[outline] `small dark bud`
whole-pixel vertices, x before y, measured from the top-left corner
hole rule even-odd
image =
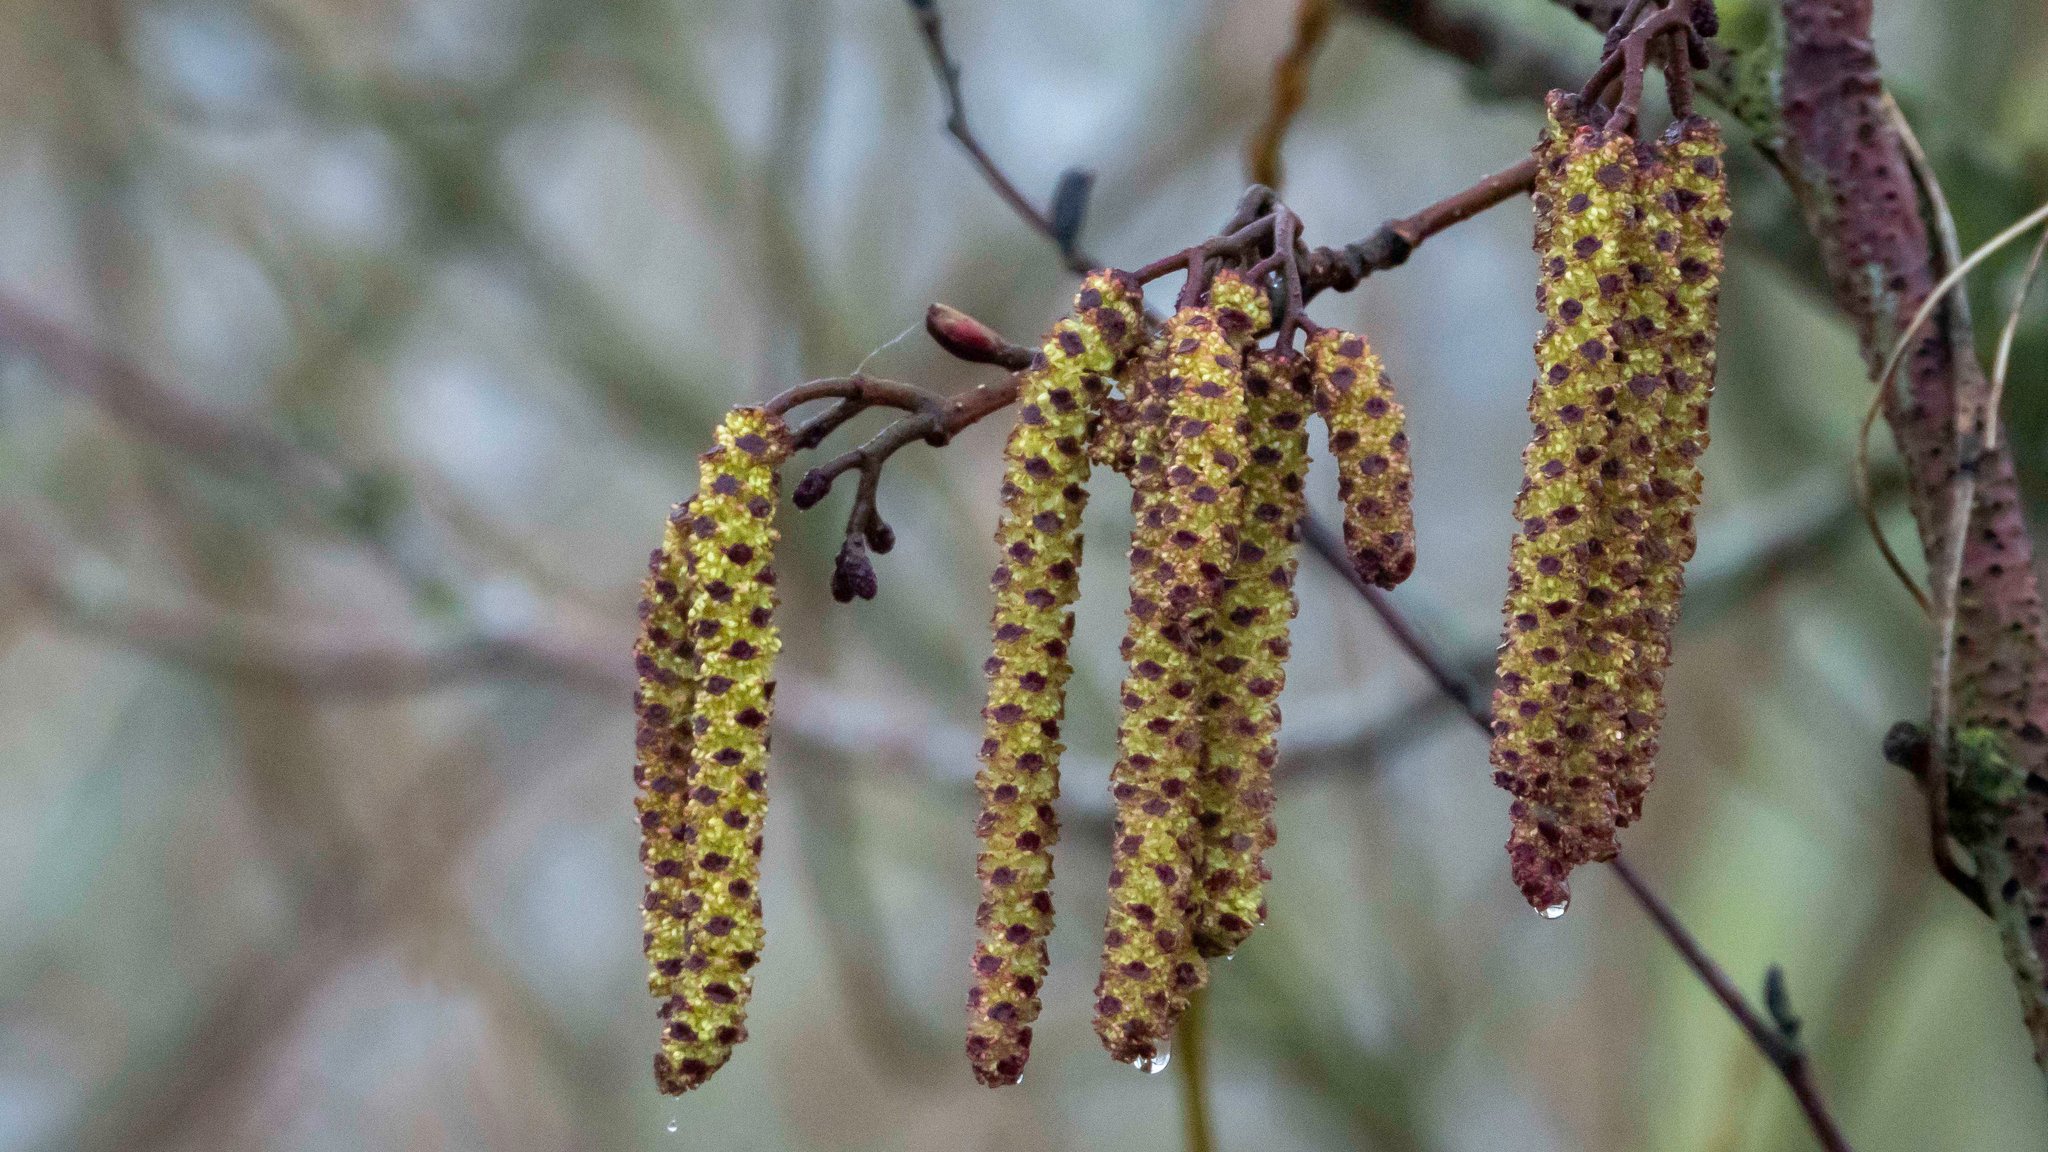
[[[889,554],[896,545],[896,535],[892,527],[877,515],[869,516],[863,531],[867,546],[876,554]]]
[[[1767,968],[1764,986],[1766,1008],[1774,1024],[1786,1042],[1797,1046],[1804,1022],[1793,1012],[1787,983],[1783,969],[1779,965],[1773,964]]]
[[[1715,3],[1711,0],[1702,0],[1694,5],[1691,14],[1691,24],[1700,37],[1710,39],[1716,36],[1720,29],[1720,19]]]
[[[1931,745],[1931,736],[1924,724],[1903,720],[1896,723],[1887,731],[1882,744],[1883,755],[1887,762],[1917,775],[1923,771]]]
[[[1049,216],[1053,237],[1062,255],[1072,258],[1077,248],[1094,180],[1094,173],[1085,169],[1073,168],[1062,173],[1053,194]]]
[[[795,507],[801,510],[809,509],[823,500],[832,486],[833,477],[823,471],[814,469],[806,474],[796,486],[792,494],[792,501]]]
[[[831,591],[835,600],[841,603],[849,603],[855,599],[872,600],[878,592],[878,578],[869,557],[867,544],[857,535],[848,538],[838,556],[831,582]]]
[[[1011,344],[987,324],[944,303],[933,303],[927,311],[926,328],[933,340],[948,353],[967,362],[996,365],[1016,369],[1028,362],[1029,352]]]

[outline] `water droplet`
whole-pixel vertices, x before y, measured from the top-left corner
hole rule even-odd
[[[1569,897],[1559,902],[1537,910],[1539,916],[1546,920],[1556,920],[1564,916],[1569,907]]]
[[[1143,1072],[1156,1075],[1167,1070],[1171,1057],[1171,1047],[1169,1042],[1161,1041],[1156,1045],[1155,1052],[1150,1057],[1140,1057],[1129,1062],[1131,1066]]]
[[[679,1132],[679,1121],[671,1118],[666,1125],[666,1132],[673,1134]]]

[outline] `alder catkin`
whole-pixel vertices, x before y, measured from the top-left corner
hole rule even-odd
[[[1339,496],[1344,508],[1344,538],[1352,566],[1361,579],[1383,588],[1394,588],[1411,574],[1416,562],[1411,469],[1404,414],[1380,360],[1361,335],[1325,328],[1310,340],[1307,347],[1316,407],[1328,430],[1330,448],[1339,470]]]
[[[1718,304],[1724,240],[1730,221],[1722,136],[1716,122],[1696,115],[1679,121],[1646,152],[1641,195],[1654,274],[1663,303],[1662,368],[1655,393],[1657,417],[1651,473],[1643,492],[1644,525],[1638,539],[1641,590],[1634,659],[1624,686],[1629,705],[1625,771],[1617,785],[1621,824],[1639,819],[1643,796],[1651,782],[1664,708],[1663,686],[1684,586],[1684,568],[1696,551],[1695,511],[1704,493],[1698,462],[1709,441],[1709,404],[1715,379]]]
[[[978,784],[982,807],[976,830],[983,843],[977,867],[982,891],[968,1005],[967,1055],[979,1081],[992,1086],[1017,1082],[1028,1058],[1047,963],[1046,938],[1053,926],[1051,849],[1059,834],[1054,805],[1059,787],[1060,734],[1082,549],[1080,527],[1090,469],[1087,447],[1091,418],[1107,387],[1102,377],[1114,371],[1143,335],[1140,288],[1123,273],[1097,272],[1085,281],[1072,315],[1055,326],[1020,383],[1019,419],[1005,449],[1004,509],[995,538],[1002,557],[994,572],[993,652],[986,664],[988,691]]]
[[[1246,362],[1247,405],[1251,428],[1249,455],[1241,474],[1242,506],[1236,559],[1226,578],[1219,607],[1204,639],[1204,749],[1197,790],[1201,845],[1196,861],[1199,909],[1194,930],[1196,946],[1205,957],[1229,956],[1265,918],[1264,886],[1270,875],[1262,854],[1275,843],[1273,776],[1291,622],[1296,613],[1294,582],[1308,458],[1308,384],[1305,363],[1292,352],[1249,352]]]
[[[1538,297],[1547,321],[1535,345],[1538,370],[1529,406],[1534,435],[1524,454],[1524,483],[1515,505],[1520,528],[1511,545],[1509,586],[1493,711],[1495,781],[1514,796],[1509,850],[1515,880],[1530,904],[1553,915],[1569,900],[1566,878],[1574,865],[1613,856],[1620,679],[1629,658],[1594,623],[1616,592],[1602,518],[1603,470],[1610,469],[1609,414],[1625,385],[1617,338],[1629,318],[1631,231],[1637,228],[1635,141],[1585,123],[1573,96],[1552,94],[1544,146],[1562,151],[1562,164],[1540,167],[1536,182],[1552,206],[1552,219],[1539,232],[1542,281]]]
[[[1112,1056],[1130,1063],[1153,1060],[1206,971],[1193,942],[1196,854],[1202,840],[1194,794],[1202,743],[1200,638],[1218,604],[1225,574],[1234,563],[1243,496],[1238,479],[1249,450],[1242,347],[1271,320],[1265,296],[1232,272],[1218,275],[1208,305],[1184,308],[1171,319],[1157,345],[1158,367],[1147,388],[1166,406],[1156,459],[1145,449],[1132,473],[1134,519],[1127,635],[1121,647],[1127,667],[1111,791],[1117,807],[1101,973],[1097,983],[1095,1029]]]
[[[634,699],[636,718],[636,806],[641,833],[640,855],[647,877],[642,905],[643,946],[649,965],[648,991],[666,1006],[687,956],[687,926],[690,914],[702,904],[686,881],[691,856],[686,819],[687,791],[693,772],[690,718],[694,710],[695,650],[685,620],[694,591],[686,556],[692,504],[676,505],[665,527],[662,546],[651,554],[639,609],[641,629],[634,648],[638,684]],[[664,1092],[672,1090],[674,1078],[657,1063],[657,1079]],[[679,1049],[663,1044],[671,1066],[682,1057]]]
[[[732,409],[716,433],[717,446],[700,458],[700,489],[688,509],[686,550],[694,586],[687,615],[687,635],[695,646],[695,688],[690,726],[692,766],[681,827],[688,853],[681,908],[686,917],[662,1012],[669,1025],[654,1063],[662,1091],[677,1094],[703,1083],[729,1059],[734,1045],[746,1039],[746,1009],[763,940],[759,886],[768,734],[775,685],[771,673],[781,643],[773,621],[776,596],[773,556],[779,535],[774,525],[780,466],[792,450],[789,431],[778,417],[756,407]]]

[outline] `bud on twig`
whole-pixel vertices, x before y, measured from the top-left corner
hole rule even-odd
[[[940,347],[956,358],[972,363],[989,364],[1017,370],[1027,365],[1031,355],[1029,350],[1010,343],[990,326],[958,309],[942,303],[934,303],[927,309],[926,331]]]
[[[878,594],[878,577],[868,554],[868,547],[858,534],[847,538],[837,558],[831,582],[831,592],[835,600],[841,603],[849,603],[855,599],[871,600]]]

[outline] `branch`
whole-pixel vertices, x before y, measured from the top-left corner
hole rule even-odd
[[[1074,169],[1063,175],[1050,212],[1041,212],[994,161],[969,125],[961,89],[961,69],[944,42],[942,18],[936,0],[908,0],[947,105],[946,129],[966,151],[985,181],[1021,220],[1055,244],[1068,271],[1081,276],[1099,266],[1078,244],[1078,235],[1091,177]]]
[[[1799,1025],[1784,998],[1782,971],[1774,966],[1767,981],[1767,1004],[1772,1020],[1764,1019],[1699,943],[1664,900],[1641,877],[1624,858],[1618,856],[1610,862],[1613,870],[1691,969],[1736,1020],[1785,1081],[1823,1148],[1830,1152],[1851,1152],[1851,1148],[1813,1079],[1810,1061],[1797,1035]]]
[[[1410,216],[1385,223],[1371,236],[1340,248],[1319,248],[1310,252],[1303,270],[1304,287],[1310,297],[1325,289],[1348,292],[1374,272],[1400,267],[1425,240],[1531,189],[1538,168],[1533,157],[1494,174]]]
[[[1397,267],[1423,240],[1529,189],[1537,170],[1532,157],[1414,215],[1385,225],[1375,236],[1318,262],[1313,252],[1301,272],[1304,287],[1317,272],[1333,278],[1322,287],[1354,286],[1374,269]],[[1732,986],[1670,909],[1617,857],[1613,862],[1629,888],[1666,938],[1722,1001],[1798,1098],[1823,1145],[1832,1152],[1848,1148],[1812,1081],[1804,1054],[1793,1060],[1783,1042],[1765,1043],[1760,1037],[1761,1018]],[[1400,615],[1390,600],[1360,582],[1332,533],[1311,517],[1306,536],[1313,550],[1358,588],[1401,646],[1427,670],[1442,692],[1460,706],[1490,740],[1492,717],[1478,690],[1456,675],[1447,661]],[[912,0],[914,6],[935,16],[935,0]],[[1009,184],[1006,180],[996,185],[999,193]],[[987,169],[1001,175],[991,160]]]
[[[833,400],[832,406],[791,430],[796,450],[813,450],[840,427],[872,408],[889,408],[908,413],[859,446],[806,473],[791,496],[798,510],[810,509],[825,498],[840,475],[857,470],[860,478],[830,587],[839,602],[874,598],[879,583],[868,551],[886,553],[894,547],[895,533],[879,513],[877,502],[882,470],[897,451],[915,441],[943,447],[959,432],[1015,401],[1021,384],[1015,374],[1033,363],[1033,350],[1005,339],[994,328],[948,305],[935,303],[927,311],[925,330],[942,349],[966,362],[1000,366],[1012,372],[1006,379],[945,397],[910,384],[860,374],[816,380],[790,388],[767,401],[764,408],[778,417],[816,401]]]
[[[1620,855],[1607,861],[1661,934],[1734,1019],[1760,1053],[1786,1082],[1823,1147],[1831,1152],[1849,1152],[1849,1147],[1819,1090],[1802,1046],[1763,1019],[1661,896]],[[1445,696],[1458,703],[1486,739],[1492,737],[1491,713],[1476,687],[1459,676],[1445,657],[1405,619],[1387,596],[1355,577],[1338,537],[1329,528],[1310,518],[1305,536],[1312,549],[1355,586],[1401,647],[1428,673]]]
[[[1300,0],[1290,42],[1274,65],[1269,116],[1257,128],[1247,144],[1247,175],[1253,184],[1279,189],[1282,183],[1282,147],[1292,123],[1307,100],[1310,74],[1314,60],[1332,25],[1333,0]]]
[[[107,592],[94,564],[68,543],[18,510],[0,511],[0,555],[5,557],[6,571],[32,603],[78,630],[226,677],[272,681],[338,696],[371,697],[416,693],[481,678],[547,680],[607,695],[629,691],[634,681],[631,667],[608,637],[576,638],[563,631],[470,636],[431,646],[367,636],[361,627],[311,626],[298,621],[251,624],[208,604],[155,602]]]

